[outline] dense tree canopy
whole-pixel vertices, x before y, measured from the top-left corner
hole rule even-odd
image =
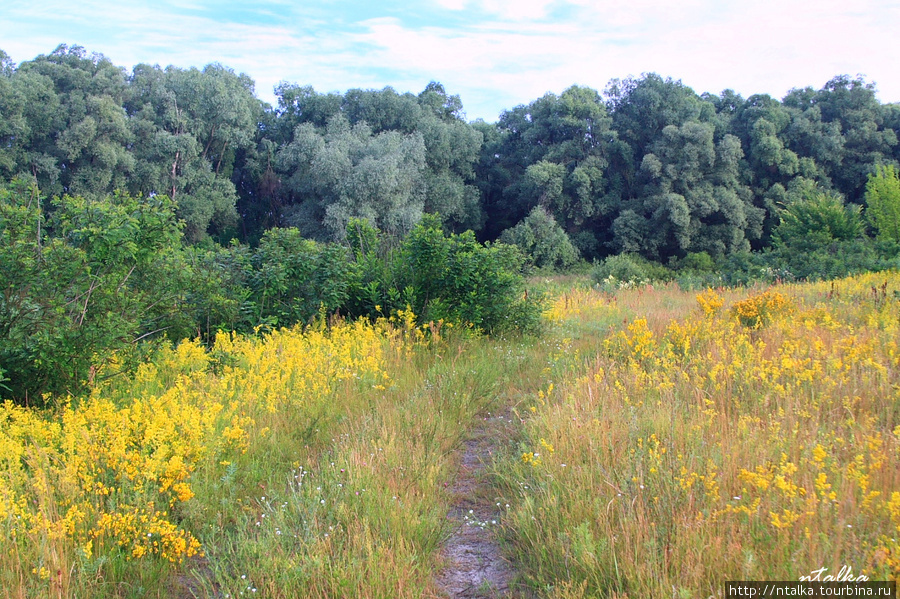
[[[494,240],[538,213],[550,215],[583,258],[594,259],[626,251],[664,262],[703,252],[715,258],[771,246],[784,207],[817,193],[837,194],[845,202],[865,206],[867,183],[879,167],[896,167],[900,158],[900,106],[878,102],[873,83],[841,74],[819,88],[797,88],[780,100],[764,95],[741,96],[732,91],[699,95],[683,83],[654,74],[611,81],[603,92],[578,85],[502,112],[496,123],[466,121],[462,100],[434,81],[418,94],[366,89],[321,93],[308,86],[283,82],[276,90],[276,107],[257,100],[252,79],[219,64],[187,69],[139,64],[129,72],[101,55],[62,45],[49,54],[16,65],[0,50],[0,178],[7,181],[18,175],[36,182],[46,199],[70,193],[97,199],[118,190],[144,196],[165,195],[173,199],[188,243],[236,238],[256,245],[271,226],[295,226],[309,239],[340,240],[351,218],[363,218],[387,232],[405,235],[425,213],[438,214],[447,231],[473,230],[481,240]]]

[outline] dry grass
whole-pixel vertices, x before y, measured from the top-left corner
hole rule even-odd
[[[620,329],[598,342],[602,349],[583,371],[534,398],[534,413],[527,423],[524,450],[497,467],[513,504],[506,524],[513,551],[537,588],[551,588],[556,596],[708,596],[720,592],[726,580],[790,580],[825,566],[834,574],[844,565],[877,580],[900,576],[900,472],[896,468],[900,438],[898,303],[893,292],[900,287],[900,275],[866,275],[830,284],[782,286],[775,289],[686,294],[673,287],[623,291],[606,304],[588,292],[577,297],[583,311],[568,307],[571,317],[584,322],[594,318],[610,320],[610,310],[618,310]]]

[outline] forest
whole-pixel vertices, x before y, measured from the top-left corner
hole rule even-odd
[[[462,100],[434,81],[417,95],[390,89],[320,93],[308,86],[284,82],[276,89],[277,107],[257,99],[252,79],[220,64],[188,69],[140,64],[129,70],[81,47],[66,45],[18,65],[0,50],[0,336],[0,376],[7,392],[21,399],[77,389],[93,377],[98,354],[135,347],[135,339],[165,336],[173,340],[306,322],[320,313],[375,317],[409,308],[424,318],[457,321],[487,332],[532,326],[539,308],[524,292],[525,269],[591,268],[599,285],[677,279],[685,286],[828,278],[897,266],[900,236],[900,105],[879,103],[874,85],[858,77],[838,75],[819,89],[794,89],[780,101],[767,95],[700,94],[679,82],[652,74],[611,81],[603,92],[578,85],[502,112],[495,123],[466,120]]]

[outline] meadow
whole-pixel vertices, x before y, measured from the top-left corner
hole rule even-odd
[[[550,296],[541,337],[486,338],[444,323],[419,323],[410,311],[373,322],[335,321],[247,336],[221,334],[210,349],[191,341],[160,349],[132,376],[115,376],[115,365],[95,373],[90,395],[40,411],[4,403],[0,409],[0,530],[9,549],[0,553],[0,585],[6,597],[441,597],[434,574],[447,565],[440,555],[461,444],[477,419],[504,412],[511,422],[486,472],[501,514],[495,527],[518,574],[519,593],[550,597],[702,597],[720,595],[726,580],[790,580],[824,567],[835,573],[845,566],[874,580],[900,579],[900,455],[900,273],[881,273],[823,283],[685,292],[674,285],[603,292],[575,279],[544,279],[532,282]]]
[[[621,325],[601,339],[579,373],[560,381],[532,398],[521,446],[495,465],[495,476],[512,504],[504,524],[512,557],[534,587],[553,597],[720,597],[727,580],[795,580],[827,567],[819,576],[844,572],[874,580],[897,580],[900,575],[900,470],[897,466],[900,449],[900,277],[895,273],[865,275],[832,282],[687,293],[672,287],[622,290],[607,302],[598,301],[596,291],[564,294],[553,315],[576,333],[587,324],[614,316]]]

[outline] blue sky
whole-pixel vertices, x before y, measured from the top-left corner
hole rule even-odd
[[[241,2],[200,0],[137,2],[122,0],[40,1],[5,0],[0,6],[0,47],[18,63],[52,51],[61,42],[101,53],[129,70],[138,62],[186,67],[219,62],[253,77],[259,98],[274,103],[273,87],[281,80],[312,86],[319,92],[391,86],[398,91],[419,93],[432,79],[442,83],[449,93],[460,94],[468,118],[495,121],[501,111],[579,83],[602,91],[610,79],[651,72],[681,80],[701,94],[731,88],[746,96],[764,92],[780,98],[793,87],[820,87],[836,74],[861,74],[876,84],[881,102],[900,102],[900,0],[679,0],[422,0],[418,2],[338,0]]]

